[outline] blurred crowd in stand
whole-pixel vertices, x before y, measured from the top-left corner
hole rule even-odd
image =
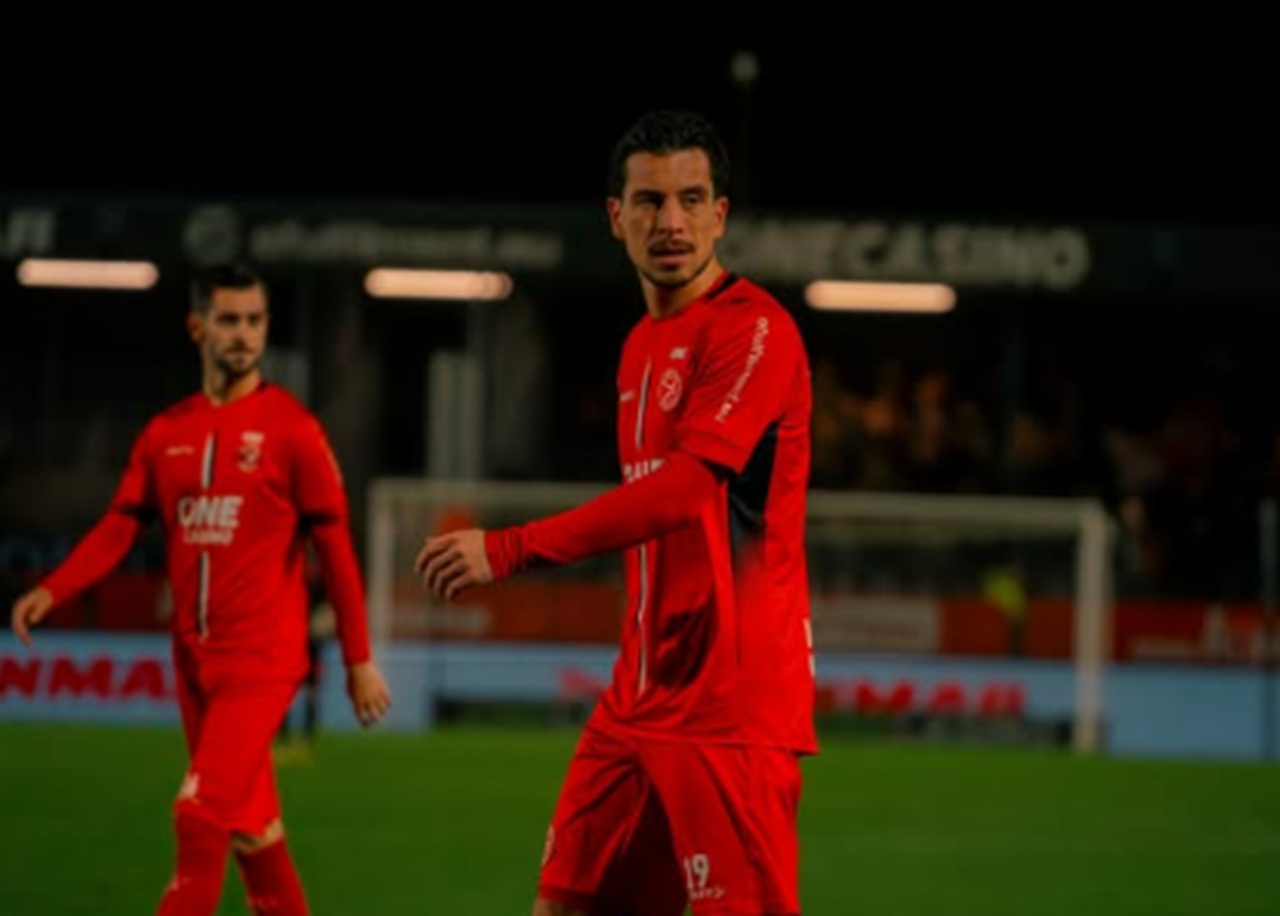
[[[1103,498],[1116,523],[1116,584],[1120,593],[1252,601],[1258,597],[1259,506],[1280,483],[1280,436],[1261,427],[1239,428],[1221,395],[1206,387],[1175,395],[1147,411],[1102,412],[1087,394],[1085,378],[1053,370],[1046,372],[1027,397],[1011,405],[988,395],[1000,386],[979,381],[966,386],[941,365],[910,373],[900,361],[883,360],[869,385],[848,383],[833,360],[819,360],[814,367],[815,414],[813,486],[819,489]]]

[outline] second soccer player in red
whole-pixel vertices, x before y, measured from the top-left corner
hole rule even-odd
[[[15,634],[30,645],[30,628],[109,572],[125,557],[145,522],[157,518],[165,534],[167,570],[174,596],[173,651],[176,686],[190,762],[175,803],[176,868],[158,906],[161,916],[201,916],[218,910],[229,852],[235,853],[253,914],[296,916],[309,912],[305,894],[287,847],[271,759],[271,743],[308,670],[308,597],[304,572],[308,538],[316,547],[328,596],[335,609],[350,698],[359,721],[368,726],[383,717],[392,699],[371,653],[362,585],[349,531],[348,504],[338,466],[319,421],[287,391],[263,379],[259,364],[267,342],[268,298],[264,281],[242,265],[221,265],[202,270],[193,284],[189,329],[202,357],[203,389],[159,413],[142,430],[108,511],[53,573],[14,604],[11,617]]]
[[[814,677],[804,533],[810,457],[811,383],[807,352],[791,315],[766,291],[723,267],[715,250],[726,229],[729,159],[713,127],[696,113],[656,112],[642,117],[614,147],[607,207],[610,224],[638,273],[647,311],[624,342],[618,374],[618,440],[623,484],[576,509],[502,530],[469,529],[426,539],[415,564],[427,587],[448,601],[469,587],[503,579],[522,569],[570,563],[590,555],[625,550],[628,612],[613,677],[576,749],[548,832],[534,916],[627,912],[655,916],[678,916],[691,904],[695,914],[799,914],[797,816],[802,783],[799,759],[818,750],[813,721]]]

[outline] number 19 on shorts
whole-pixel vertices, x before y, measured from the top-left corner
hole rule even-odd
[[[719,896],[714,889],[709,887],[710,871],[710,865],[708,856],[704,854],[695,854],[690,856],[683,857],[682,862],[685,874],[687,892],[690,900],[696,900],[711,896]]]

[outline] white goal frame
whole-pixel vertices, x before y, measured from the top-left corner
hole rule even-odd
[[[809,519],[846,521],[861,518],[877,521],[970,523],[1034,536],[1070,536],[1075,542],[1073,645],[1076,704],[1072,736],[1073,747],[1081,755],[1101,751],[1104,702],[1104,677],[1109,655],[1112,590],[1110,557],[1111,521],[1104,507],[1098,500],[999,496],[811,490],[808,495]],[[570,508],[604,492],[611,484],[449,480],[384,476],[371,481],[368,493],[367,574],[371,638],[380,648],[390,643],[394,609],[396,522],[395,505],[406,502],[436,503],[461,502],[481,511],[488,507],[546,512],[549,505]]]

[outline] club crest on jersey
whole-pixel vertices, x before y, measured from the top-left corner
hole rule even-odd
[[[681,399],[683,389],[682,380],[676,369],[668,368],[661,378],[658,385],[658,406],[664,411],[669,412],[675,408]]]
[[[243,431],[237,454],[237,463],[240,470],[245,473],[250,473],[254,471],[260,466],[262,446],[265,437],[262,432],[252,431]]]

